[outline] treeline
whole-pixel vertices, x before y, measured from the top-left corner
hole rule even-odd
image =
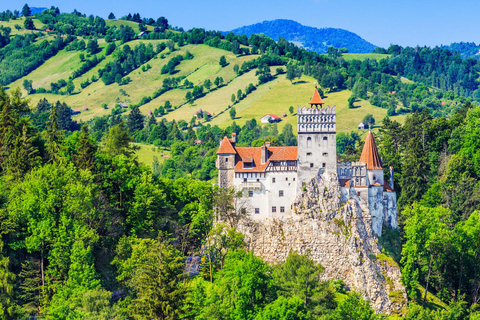
[[[446,303],[458,303],[465,314],[469,307],[473,307],[479,302],[478,289],[479,247],[476,242],[480,235],[480,144],[480,135],[478,128],[480,121],[480,109],[467,102],[449,118],[441,117],[434,118],[425,110],[408,115],[404,126],[386,117],[380,129],[379,148],[383,162],[394,167],[396,180],[395,187],[399,195],[398,210],[402,251],[399,242],[391,243],[386,246],[402,265],[402,276],[411,300],[421,305],[425,305],[425,298],[419,291],[419,284],[431,291]]]

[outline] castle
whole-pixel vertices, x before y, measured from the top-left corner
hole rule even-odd
[[[262,147],[236,147],[236,136],[234,132],[231,139],[224,137],[221,141],[217,154],[218,182],[220,188],[234,188],[243,192],[245,201],[244,208],[254,220],[274,216],[295,214],[294,201],[297,195],[303,192],[304,185],[316,175],[320,175],[324,173],[337,175],[343,200],[356,199],[362,207],[369,210],[372,220],[372,228],[377,235],[381,235],[383,225],[398,229],[396,207],[396,194],[394,190],[393,167],[390,167],[389,183],[384,178],[383,167],[372,133],[368,132],[359,162],[337,162],[336,143],[336,117],[335,106],[324,108],[322,100],[316,88],[309,107],[298,107],[297,119],[298,146],[282,147],[272,147],[268,141]]]

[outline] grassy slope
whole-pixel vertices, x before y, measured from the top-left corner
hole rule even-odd
[[[379,61],[387,57],[388,57],[392,56],[388,54],[383,54],[371,53],[363,54],[345,53],[347,54],[342,54],[342,56],[346,61],[357,60],[358,60],[362,61],[366,59],[374,59],[378,61]]]
[[[140,149],[135,152],[136,156],[138,157],[138,161],[151,168],[153,163],[153,157],[156,156],[160,164],[164,162],[169,156],[170,158],[170,151],[152,146],[153,145],[148,145],[137,143],[132,143],[135,145],[139,147]]]
[[[138,23],[132,21],[124,20],[110,20],[106,19],[105,21],[108,26],[114,25],[115,26],[120,27],[121,25],[128,26],[132,27],[134,31],[138,34],[140,31],[138,25]],[[154,27],[152,26],[146,25],[147,30],[149,31],[153,31]]]
[[[163,59],[155,58],[148,62],[152,68],[146,72],[142,72],[140,68],[133,71],[128,75],[131,79],[130,83],[121,87],[115,83],[107,86],[100,80],[81,90],[80,83],[94,75],[98,75],[98,70],[114,58],[110,56],[84,75],[74,80],[75,90],[74,95],[36,94],[29,96],[33,106],[41,99],[45,97],[50,101],[64,101],[73,108],[89,107],[89,111],[83,112],[75,119],[84,120],[110,113],[110,109],[118,102],[131,103],[136,103],[146,96],[151,96],[153,92],[162,86],[163,80],[167,77],[188,76],[189,80],[196,84],[203,83],[204,79],[208,78],[213,82],[217,76],[221,76],[227,82],[234,78],[233,66],[255,58],[256,56],[235,57],[231,52],[209,47],[205,45],[187,45],[168,55]],[[24,79],[33,80],[33,87],[44,87],[49,89],[51,82],[61,79],[68,80],[68,76],[81,65],[79,57],[81,52],[67,52],[63,50],[58,54],[47,61],[33,72],[9,85],[10,88],[21,87]],[[178,89],[170,91],[147,104],[141,107],[141,111],[145,113],[165,103],[169,99],[173,105],[179,105],[185,103],[186,89]],[[177,68],[178,72],[173,75],[161,75],[160,70],[174,55],[184,55],[188,49],[194,56],[194,60],[183,60]],[[132,48],[142,42],[146,43],[151,42],[155,44],[166,40],[135,40],[128,43]],[[220,68],[218,61],[223,54],[231,62],[226,68]],[[100,106],[105,103],[109,109],[104,109]],[[100,45],[103,49],[106,45],[102,40]],[[124,90],[127,95],[121,94],[120,89]],[[187,119],[191,119],[191,114]]]
[[[269,113],[280,115],[284,112],[288,115],[277,125],[280,130],[286,123],[290,123],[295,127],[297,122],[296,113],[297,106],[307,105],[310,100],[313,93],[315,79],[304,75],[298,83],[290,83],[283,74],[275,80],[267,84],[260,87],[243,101],[235,106],[237,113],[235,121],[237,125],[242,125],[247,121],[254,118],[259,122],[261,117]],[[370,112],[377,121],[377,126],[386,115],[387,110],[373,106],[367,101],[363,100],[358,100],[355,104],[356,108],[349,110],[347,101],[351,94],[347,89],[343,91],[328,93],[324,101],[326,105],[336,106],[337,120],[337,132],[349,132],[352,130],[365,134],[366,130],[358,130],[357,126],[364,116]],[[233,122],[230,118],[228,112],[211,121],[212,125],[216,124],[222,127],[227,127]],[[403,123],[405,117],[401,116],[397,116],[392,118]],[[288,110],[290,106],[294,106],[294,114],[291,116]]]
[[[24,24],[25,18],[23,17],[19,17],[19,18],[15,20],[11,20],[7,22],[3,21],[0,21],[0,26],[9,27],[11,28],[11,36],[19,34],[23,35],[24,34],[28,34],[33,32],[37,32],[41,30],[45,29],[45,25],[37,19],[32,19],[34,23],[36,30],[33,31],[31,30],[24,29]],[[16,24],[20,25],[23,28],[19,30],[18,31],[15,27]]]
[[[227,109],[231,103],[231,95],[236,94],[239,89],[243,91],[250,83],[257,85],[258,81],[254,70],[237,77],[232,69],[237,63],[240,67],[243,62],[256,58],[258,56],[245,56],[237,57],[230,52],[202,45],[187,45],[170,54],[166,51],[165,59],[158,57],[148,62],[152,68],[144,73],[138,68],[129,74],[131,82],[121,87],[115,83],[107,86],[100,80],[84,89],[80,89],[80,83],[98,74],[98,70],[114,59],[111,55],[94,68],[74,81],[75,91],[74,95],[35,94],[29,96],[33,106],[43,97],[52,102],[57,100],[64,101],[73,108],[89,107],[89,111],[83,112],[74,118],[85,121],[97,116],[109,114],[111,109],[116,103],[123,102],[129,104],[138,102],[145,96],[151,96],[155,90],[161,87],[164,78],[184,76],[196,85],[201,85],[206,78],[212,81],[212,90],[192,104],[186,104],[185,94],[192,89],[178,89],[172,90],[141,106],[140,110],[145,114],[164,104],[168,100],[175,106],[182,106],[164,116],[168,120],[182,120],[190,121],[195,111],[201,108],[216,116],[210,124],[226,127],[232,123]],[[296,125],[296,106],[306,105],[310,99],[314,88],[314,79],[304,76],[299,82],[291,84],[283,75],[279,75],[269,83],[261,85],[244,99],[234,105],[237,113],[235,121],[240,125],[253,118],[260,122],[260,118],[267,113],[280,115],[284,112],[288,115],[278,124],[279,130],[287,123]],[[49,89],[50,83],[62,79],[68,80],[69,75],[81,65],[79,57],[81,52],[64,50],[28,75],[10,84],[10,88],[21,87],[24,79],[33,80],[33,87],[44,87]],[[372,106],[368,101],[356,101],[356,109],[347,109],[347,100],[351,93],[347,90],[329,93],[325,99],[326,105],[337,105],[337,132],[357,130],[357,125],[367,113],[372,114],[379,124],[386,114],[386,110]],[[175,55],[184,55],[187,50],[194,54],[194,59],[182,61],[174,75],[161,75],[159,70]],[[387,56],[376,54],[344,54],[345,59],[360,59],[372,58],[379,59]],[[128,24],[138,31],[137,24],[129,21],[115,20],[107,20],[107,24],[114,25]],[[164,40],[135,40],[128,43],[132,48],[142,42],[155,44]],[[226,84],[218,89],[213,85],[213,81],[218,76],[222,76]],[[226,56],[228,64],[224,69],[219,66],[218,61],[222,54]],[[106,44],[102,38],[98,43],[103,50],[98,55],[103,55]],[[294,106],[295,112],[292,116],[288,110],[290,106]],[[403,122],[405,116],[397,116],[395,120]],[[103,109],[101,104],[107,104],[108,109]],[[270,68],[276,71],[276,66]]]

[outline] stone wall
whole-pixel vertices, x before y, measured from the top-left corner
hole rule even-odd
[[[324,279],[335,278],[344,280],[349,289],[361,292],[365,299],[370,300],[372,305],[378,312],[390,314],[401,313],[406,306],[406,296],[405,289],[400,280],[401,274],[397,264],[390,258],[382,254],[377,239],[371,227],[372,223],[368,208],[355,199],[346,200],[342,198],[336,175],[325,173],[320,177],[314,178],[307,184],[305,189],[297,198],[294,204],[295,215],[289,216],[267,218],[259,221],[245,221],[237,228],[246,235],[246,240],[249,247],[254,253],[270,263],[277,263],[285,260],[290,250],[294,250],[302,254],[308,253],[314,260],[325,266]]]

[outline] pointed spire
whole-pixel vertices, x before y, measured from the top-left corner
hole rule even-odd
[[[367,134],[364,146],[359,162],[364,162],[367,166],[367,170],[370,170],[383,169],[382,166],[380,157],[378,153],[377,147],[376,147],[373,135],[370,130]]]
[[[324,103],[317,89],[317,85],[315,81],[315,90],[312,98],[310,102],[308,103],[311,105],[315,105],[317,107],[318,105],[322,106]]]
[[[220,143],[219,149],[217,150],[217,154],[236,154],[236,152],[228,138],[226,136],[222,139]]]

